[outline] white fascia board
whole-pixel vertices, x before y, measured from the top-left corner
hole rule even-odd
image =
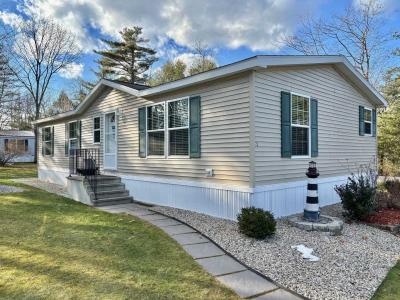
[[[102,91],[102,89],[106,86],[113,88],[132,95],[138,96],[138,91],[134,89],[121,84],[102,79],[95,86],[85,98],[74,110],[59,114],[55,116],[44,118],[33,122],[33,124],[37,124],[49,122],[60,119],[62,119],[79,114],[92,103],[92,101],[96,99],[97,94]]]
[[[376,105],[381,106],[387,107],[388,104],[383,95],[374,88],[368,80],[366,80],[364,76],[354,68],[354,67],[344,56],[341,64],[337,64],[338,68],[346,75],[368,96]]]

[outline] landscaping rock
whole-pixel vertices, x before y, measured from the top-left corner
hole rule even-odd
[[[400,258],[400,238],[388,232],[363,224],[344,224],[341,236],[332,236],[329,232],[307,231],[290,226],[286,219],[278,219],[276,233],[273,237],[260,241],[249,238],[239,233],[236,222],[217,218],[184,210],[165,207],[154,207],[153,209],[182,220],[212,239],[228,252],[244,263],[269,277],[277,283],[311,299],[370,299],[390,269]],[[291,245],[303,245],[314,250],[313,254],[319,257],[320,261],[311,263],[303,259],[300,253],[291,249]],[[323,214],[338,217],[342,215],[340,204],[321,209]]]

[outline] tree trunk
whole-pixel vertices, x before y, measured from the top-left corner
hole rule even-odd
[[[38,131],[38,127],[36,123],[35,123],[34,127],[35,145],[34,159],[34,163],[36,163],[38,162],[39,148],[38,137],[39,139]],[[40,106],[36,105],[35,117],[35,121],[37,121],[39,119],[40,115]]]
[[[38,138],[38,127],[36,123],[34,126],[35,145],[34,158],[34,163],[37,163],[38,159],[38,152],[39,148],[38,145],[39,147]]]

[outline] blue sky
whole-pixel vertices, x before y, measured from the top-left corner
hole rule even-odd
[[[95,61],[98,57],[91,51],[95,48],[103,47],[99,38],[117,38],[119,30],[126,26],[138,25],[143,27],[145,35],[150,39],[151,46],[157,49],[160,59],[153,67],[153,71],[164,63],[166,59],[181,58],[189,64],[193,56],[191,47],[196,40],[201,41],[214,49],[217,63],[223,65],[258,54],[289,54],[294,53],[276,42],[283,34],[290,34],[298,30],[300,18],[308,15],[327,18],[342,11],[349,5],[355,5],[355,0],[227,0],[223,1],[207,0],[198,1],[182,0],[112,0],[0,0],[0,21],[11,24],[16,19],[24,14],[37,14],[50,17],[70,29],[77,37],[79,43],[83,50],[81,61],[62,76],[57,76],[52,84],[55,93],[61,89],[72,90],[78,75],[89,81],[95,79],[91,70],[96,68]],[[385,26],[392,31],[400,31],[400,3],[395,0],[381,0],[385,8],[386,19]]]

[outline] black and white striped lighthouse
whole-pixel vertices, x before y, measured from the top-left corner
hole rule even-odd
[[[308,178],[307,191],[307,196],[306,203],[304,211],[304,219],[308,221],[315,222],[319,220],[320,213],[319,209],[318,190],[318,185],[316,180],[319,175],[316,166],[316,162],[313,161],[309,162],[309,167],[306,174]]]

